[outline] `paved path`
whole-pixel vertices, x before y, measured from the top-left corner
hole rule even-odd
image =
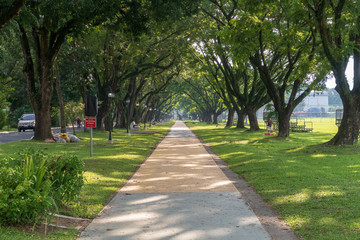
[[[110,239],[143,240],[163,240],[167,239],[178,240],[241,240],[256,239],[263,240],[271,238],[261,225],[258,219],[232,183],[219,168],[200,142],[184,123],[178,121],[151,155],[141,166],[135,174],[105,208],[101,213],[81,234],[80,240]]]

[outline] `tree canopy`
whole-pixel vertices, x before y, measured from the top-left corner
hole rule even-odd
[[[51,112],[69,102],[83,102],[87,95],[95,95],[99,98],[98,130],[108,129],[114,120],[117,127],[125,127],[130,120],[141,122],[169,117],[174,109],[182,110],[204,121],[216,123],[218,115],[227,110],[228,127],[232,126],[235,112],[238,118],[237,127],[245,127],[244,120],[248,115],[251,130],[259,130],[256,113],[264,104],[271,103],[278,116],[279,126],[279,137],[288,137],[290,116],[294,110],[312,90],[324,89],[327,74],[332,72],[336,80],[336,89],[344,107],[344,116],[339,131],[330,144],[356,144],[359,130],[360,93],[359,42],[359,8],[354,1],[302,0],[295,1],[291,0],[263,2],[243,0],[211,0],[195,1],[187,0],[105,1],[27,1],[3,0],[0,12],[0,83],[8,87],[0,89],[0,106],[10,108],[11,113],[23,111],[29,103],[36,116],[37,122],[34,139],[50,138]],[[345,74],[346,66],[351,55],[354,59],[354,87],[350,89]],[[53,94],[54,82],[56,64],[57,94]],[[110,92],[116,95],[113,100],[108,97]],[[23,74],[20,68],[24,65]]]

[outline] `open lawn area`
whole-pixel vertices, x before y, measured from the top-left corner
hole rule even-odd
[[[81,132],[76,135],[82,139],[82,142],[65,144],[59,143],[49,143],[34,141],[26,141],[9,143],[0,145],[0,160],[26,148],[40,149],[47,153],[59,156],[66,153],[76,155],[85,162],[85,177],[86,181],[81,193],[79,202],[75,202],[60,209],[60,213],[72,216],[86,218],[93,218],[101,211],[111,195],[129,179],[136,169],[149,155],[157,144],[166,134],[173,122],[160,124],[147,129],[149,131],[157,132],[153,134],[133,134],[129,137],[125,137],[125,130],[114,129],[113,137],[114,144],[107,144],[109,132],[100,132],[94,131],[93,142],[94,140],[93,157],[90,157],[90,133]],[[14,228],[4,227],[0,227],[0,239],[4,240],[31,239],[42,239],[46,237],[39,234],[33,233],[24,233]],[[77,231],[71,230],[63,232],[50,234],[46,239],[74,239]]]
[[[302,239],[359,239],[360,233],[360,146],[323,147],[321,144],[331,139],[337,131],[334,119],[312,119],[314,131],[305,133],[293,131],[288,139],[280,139],[275,136],[267,136],[263,134],[268,131],[249,132],[243,129],[226,128],[222,125],[211,125],[195,122],[186,122],[189,127],[204,141],[209,144],[214,152],[227,162],[230,168],[250,183],[263,197],[295,231]]]

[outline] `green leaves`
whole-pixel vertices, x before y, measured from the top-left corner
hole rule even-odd
[[[57,158],[47,155],[40,151],[35,151],[31,149],[21,153],[14,159],[9,158],[0,160],[0,222],[12,223],[31,222],[37,221],[41,217],[46,216],[51,212],[57,211],[57,205],[77,198],[84,183],[83,177],[84,165],[77,157],[71,156],[64,156]]]

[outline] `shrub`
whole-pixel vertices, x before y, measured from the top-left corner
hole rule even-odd
[[[53,162],[49,168],[49,178],[52,183],[52,190],[54,194],[55,199],[60,203],[71,201],[77,199],[80,193],[81,189],[84,184],[83,171],[84,173],[84,166],[83,162],[79,160],[76,156],[65,156],[67,155],[59,157]]]
[[[16,223],[29,222],[36,222],[39,218],[57,210],[57,204],[67,201],[75,199],[79,193],[83,183],[83,163],[77,157],[73,156],[52,157],[41,152],[30,149],[24,152],[20,153],[17,157],[5,159],[0,161],[0,222]]]
[[[41,174],[42,170],[38,166],[34,166],[33,158],[28,158],[23,164],[19,164],[19,161],[14,159],[6,159],[1,161],[0,172],[0,222],[11,222],[15,223],[26,222],[34,222],[39,215],[47,214],[51,208],[55,207],[53,199],[51,198],[50,191],[51,184],[50,180],[42,179],[40,180],[39,175],[35,174],[34,170]],[[26,172],[33,175],[27,175]]]

